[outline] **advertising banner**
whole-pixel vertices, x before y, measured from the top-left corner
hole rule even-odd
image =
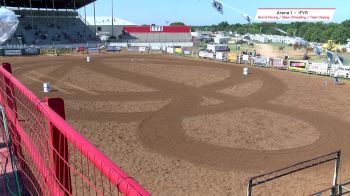
[[[253,57],[252,60],[252,65],[260,66],[264,67],[268,67],[269,66],[268,59],[269,58],[263,57],[259,56],[261,57]]]
[[[4,49],[3,52],[4,56],[21,56],[22,54],[22,50],[20,49]]]
[[[191,55],[192,53],[192,51],[190,50],[184,50],[184,55]]]
[[[297,71],[307,71],[308,61],[304,60],[289,60],[288,65],[288,70]]]
[[[167,47],[167,53],[172,54],[174,54],[174,48],[170,47]]]
[[[323,75],[329,75],[330,73],[329,69],[329,65],[326,63],[311,63],[308,65],[308,69],[307,69],[309,73],[313,73]]]
[[[242,58],[243,61],[249,61],[249,55],[243,55]]]
[[[332,64],[330,69],[330,73],[332,76],[334,72],[337,68],[339,72],[339,77],[348,78],[350,78],[350,66],[341,66],[336,64]]]
[[[237,62],[237,54],[235,53],[228,53],[227,55],[228,61],[233,62]]]
[[[215,56],[215,59],[221,61],[227,61],[227,53],[221,52],[217,52]]]
[[[182,49],[180,48],[175,48],[175,54],[182,54]]]
[[[279,58],[273,58],[270,63],[272,67],[279,69],[285,69],[286,67],[284,64],[284,63],[283,59]]]
[[[123,49],[119,46],[108,45],[107,48],[107,52],[117,52],[118,51],[119,52]]]
[[[88,53],[98,53],[99,52],[99,48],[88,48]]]
[[[142,52],[140,53],[145,52],[147,51],[147,48],[143,46],[139,47],[139,52]]]
[[[207,51],[203,50],[205,51],[199,51],[198,56],[202,58],[214,59],[214,53]]]
[[[32,55],[38,55],[40,54],[40,50],[37,48],[32,47],[28,48],[22,49],[22,54],[27,56]]]

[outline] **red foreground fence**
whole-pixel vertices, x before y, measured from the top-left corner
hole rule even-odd
[[[11,73],[11,66],[8,64],[3,64],[0,68],[0,104],[6,115],[6,123],[1,122],[0,133],[8,130],[9,137],[12,144],[10,147],[13,150],[15,167],[20,180],[20,194],[41,195],[116,195],[146,196],[151,195],[146,191],[132,178],[125,173],[100,151],[90,143],[67,123],[64,119],[64,105],[63,100],[58,98],[42,100],[38,98],[15,78]],[[4,124],[8,124],[6,128]]]

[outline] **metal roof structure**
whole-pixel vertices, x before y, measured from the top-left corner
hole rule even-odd
[[[105,26],[111,26],[112,24],[112,18],[110,17],[96,17],[96,25]],[[113,22],[115,26],[136,26],[137,24],[131,22],[120,18],[114,17],[114,21]],[[87,17],[87,20],[88,24],[93,25],[94,23],[94,17]]]
[[[95,1],[97,0],[0,0],[0,5],[3,6],[13,7],[26,8],[31,8],[29,7],[35,8],[62,9],[78,9]]]

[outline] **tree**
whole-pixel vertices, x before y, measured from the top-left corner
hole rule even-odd
[[[169,24],[171,25],[169,26],[185,26],[185,23],[181,22],[174,22]]]
[[[224,21],[214,25],[208,26],[200,26],[195,28],[200,30],[215,31],[231,31],[236,32],[240,34],[251,33],[256,34],[260,33],[260,27],[262,27],[263,33],[268,34],[281,35],[285,35],[275,29],[278,28],[286,31],[291,35],[293,35],[295,31],[295,36],[301,37],[308,41],[313,42],[319,42],[323,43],[328,41],[326,40],[334,40],[337,42],[346,43],[347,39],[350,38],[350,20],[346,20],[341,23],[333,23],[315,22],[317,23],[309,22],[293,22],[288,24],[276,23],[263,23],[241,24],[229,24],[228,22]]]

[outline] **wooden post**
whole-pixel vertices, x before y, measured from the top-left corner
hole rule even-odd
[[[55,172],[56,177],[65,191],[65,195],[71,195],[72,193],[71,176],[69,164],[69,156],[68,145],[66,137],[50,122],[49,124],[50,141],[52,145],[52,149],[53,168]],[[60,98],[49,98],[45,98],[47,104],[51,108],[59,115],[65,120],[64,100]]]

